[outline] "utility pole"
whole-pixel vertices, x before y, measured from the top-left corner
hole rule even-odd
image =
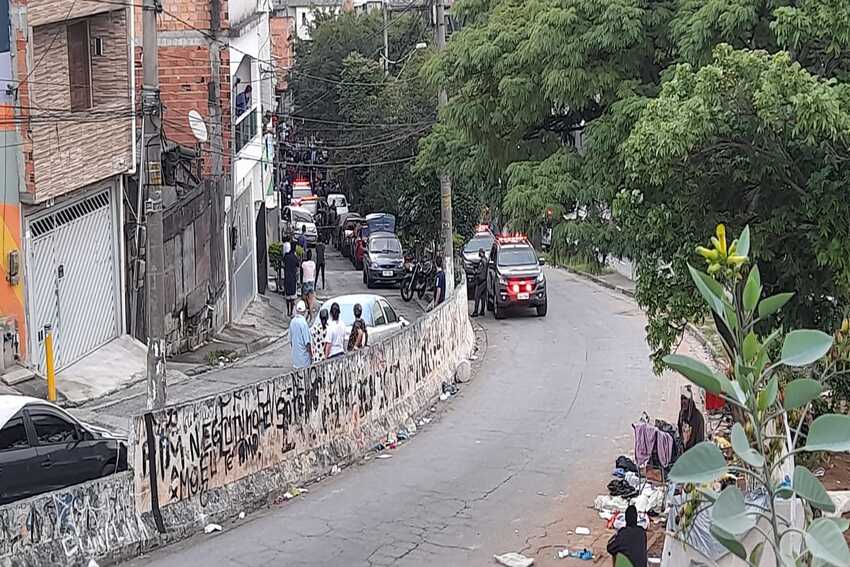
[[[441,227],[443,242],[443,257],[444,271],[446,275],[446,296],[449,297],[454,291],[453,233],[452,206],[452,186],[451,179],[447,173],[443,172],[439,175],[441,199]],[[436,28],[435,39],[437,47],[440,51],[445,48],[446,40],[446,27],[444,5],[444,0],[435,0],[436,6]],[[442,87],[439,92],[438,109],[447,104],[447,91]]]
[[[164,284],[163,222],[162,215],[161,118],[162,120],[158,67],[158,50],[157,15],[161,8],[159,0],[143,0],[143,76],[142,99],[144,143],[143,161],[145,184],[138,189],[145,192],[146,262],[145,303],[147,319],[147,409],[157,409],[163,407],[166,401],[165,366]]]
[[[387,4],[388,0],[382,0],[383,22],[383,53],[385,76],[389,74],[389,67],[390,63],[388,55],[388,6]]]

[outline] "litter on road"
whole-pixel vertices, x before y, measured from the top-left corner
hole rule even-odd
[[[534,564],[534,559],[515,552],[512,552],[500,555],[493,555],[496,562],[507,567],[529,567]]]
[[[218,524],[212,523],[205,525],[204,531],[206,534],[210,534],[214,532],[217,532],[222,531],[222,526]]]

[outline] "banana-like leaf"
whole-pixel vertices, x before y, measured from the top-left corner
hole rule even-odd
[[[783,405],[786,410],[790,410],[802,407],[816,398],[821,394],[823,389],[821,384],[817,380],[806,378],[799,378],[787,384],[783,393]]]
[[[820,481],[805,467],[797,465],[794,471],[792,486],[793,490],[800,496],[806,500],[813,506],[829,513],[835,512],[835,505]]]
[[[721,451],[714,443],[704,441],[687,450],[675,463],[669,474],[670,481],[680,483],[706,483],[714,481],[722,477],[728,473],[728,467]]]
[[[749,440],[744,429],[740,423],[735,423],[732,428],[731,433],[731,444],[736,455],[746,463],[755,468],[760,469],[764,464],[764,457],[758,451],[751,447]]]
[[[812,423],[809,429],[804,450],[813,452],[817,451],[838,452],[850,451],[850,416],[838,414],[825,414],[816,418]]]
[[[814,558],[834,567],[847,567],[850,563],[850,551],[842,533],[836,523],[826,518],[819,518],[811,523],[805,534],[805,542],[808,550]]]
[[[789,332],[786,336],[782,348],[780,362],[788,366],[799,367],[811,364],[819,360],[830,351],[833,343],[833,337],[819,330],[807,329],[799,329]]]

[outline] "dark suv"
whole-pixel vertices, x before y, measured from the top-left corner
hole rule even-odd
[[[500,319],[504,318],[507,309],[514,306],[535,308],[538,316],[544,317],[547,312],[547,299],[546,280],[542,268],[544,261],[538,258],[533,247],[525,237],[517,236],[500,236],[493,243],[489,258],[487,283],[488,289],[488,309],[494,311],[495,318]]]
[[[369,289],[378,284],[389,284],[394,285],[400,282],[405,275],[403,250],[399,240],[395,234],[388,232],[377,232],[369,235],[363,254],[363,281]]]

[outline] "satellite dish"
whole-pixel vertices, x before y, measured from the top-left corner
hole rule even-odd
[[[204,120],[200,114],[197,111],[193,110],[188,113],[188,122],[194,136],[201,144],[208,140],[208,131]]]

